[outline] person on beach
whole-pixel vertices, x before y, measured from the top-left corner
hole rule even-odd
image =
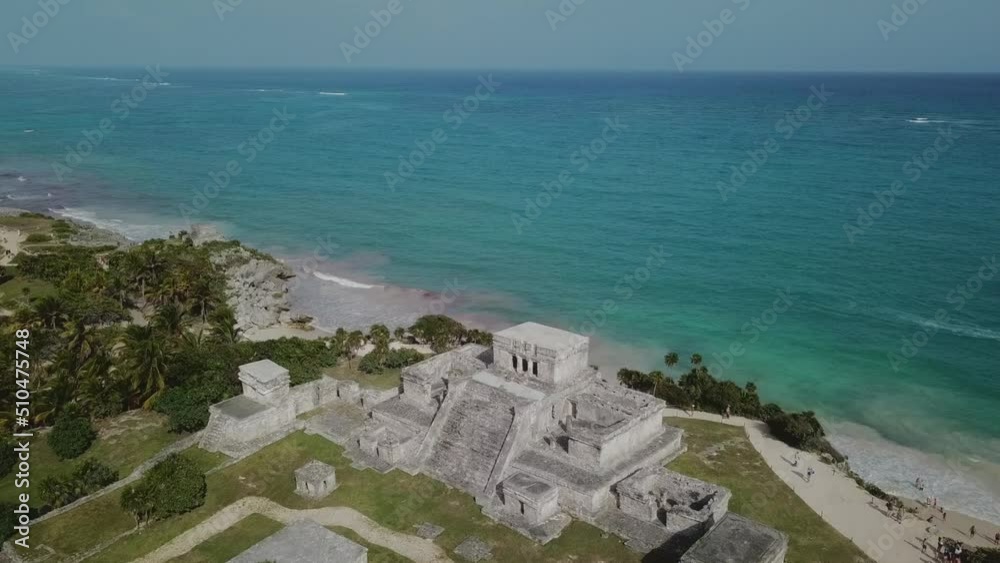
[[[947,516],[947,512],[942,511],[942,520],[945,521],[946,521]]]
[[[921,541],[921,545],[922,553],[926,553],[927,547],[927,539],[925,536]]]
[[[793,459],[793,464],[792,462],[793,467],[798,467],[800,456],[800,451],[797,450],[794,454]]]
[[[995,534],[994,539],[995,543],[999,546],[1000,546],[1000,531],[999,531]]]
[[[976,533],[976,529],[975,525],[971,525],[969,533],[970,537],[971,538],[975,537]]]
[[[730,405],[727,404],[725,410],[725,418],[727,419],[731,418],[731,409]]]
[[[815,473],[814,469],[811,467],[807,468],[806,479],[807,482],[811,482],[811,478]]]

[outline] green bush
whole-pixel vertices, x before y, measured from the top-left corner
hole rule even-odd
[[[124,509],[132,513],[139,522],[148,519],[163,519],[175,515],[185,513],[198,507],[204,503],[206,492],[206,483],[205,476],[191,459],[179,454],[172,454],[154,466],[138,484],[129,487],[123,492],[121,502]],[[146,518],[139,518],[145,512]]]
[[[402,368],[414,364],[423,360],[425,356],[415,350],[407,348],[394,349],[386,352],[381,352],[377,350],[371,352],[362,358],[357,368],[364,373],[373,374],[380,373],[386,369],[391,369]]]
[[[45,243],[49,242],[53,239],[48,235],[40,233],[32,233],[26,237],[25,242],[28,243]]]
[[[108,466],[94,459],[90,458],[78,465],[70,475],[61,477],[51,476],[42,480],[39,487],[39,493],[43,501],[48,505],[54,508],[65,506],[81,498],[97,491],[117,481],[119,473]]]
[[[193,432],[205,427],[209,419],[209,406],[213,402],[206,397],[204,390],[187,388],[174,388],[166,391],[156,404],[155,410],[168,416],[170,432]]]
[[[293,386],[317,379],[322,375],[322,369],[336,365],[337,359],[335,349],[328,347],[326,342],[321,340],[307,340],[299,338],[283,338],[279,339],[252,343],[254,360],[269,359],[289,370],[290,382]]]
[[[7,440],[0,440],[0,478],[5,477],[10,474],[17,461],[14,449],[15,445],[11,442]]]
[[[75,405],[71,405],[58,418],[47,439],[50,447],[61,460],[70,459],[78,457],[86,451],[96,438],[97,434],[88,418],[82,414]]]
[[[966,558],[963,560],[967,563],[1000,563],[1000,549],[994,548],[978,548],[972,549],[970,548],[966,553]]]

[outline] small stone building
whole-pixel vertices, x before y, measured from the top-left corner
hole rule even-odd
[[[522,473],[518,473],[506,479],[501,485],[502,499],[505,512],[528,526],[535,526],[543,523],[554,516],[559,512],[558,499],[558,489],[542,481],[533,478]]]
[[[333,532],[310,519],[291,524],[230,560],[229,563],[258,563],[269,561],[280,563],[368,563],[367,548]]]
[[[786,535],[776,530],[732,513],[727,513],[718,524],[691,547],[681,559],[681,563],[784,563],[789,540]]]
[[[337,487],[334,467],[317,460],[312,460],[295,471],[296,493],[304,497],[316,499],[325,497]]]

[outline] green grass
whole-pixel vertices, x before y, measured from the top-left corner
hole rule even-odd
[[[339,361],[337,366],[325,369],[323,373],[339,380],[345,380],[356,381],[363,387],[381,390],[394,388],[400,386],[401,376],[401,369],[388,369],[379,374],[367,374],[358,370],[357,365],[361,358],[351,359],[351,367],[343,358]]]
[[[341,448],[320,437],[298,432],[233,465],[207,476],[208,492],[205,505],[187,514],[151,524],[141,531],[123,538],[87,561],[91,563],[129,561],[149,553],[238,499],[248,496],[264,496],[288,507],[298,509],[325,506],[347,506],[358,510],[382,525],[407,534],[414,534],[414,525],[429,521],[447,529],[435,542],[449,552],[470,535],[478,536],[493,546],[495,561],[551,563],[570,561],[576,563],[639,562],[641,557],[624,546],[617,538],[605,536],[600,530],[579,522],[572,523],[557,540],[541,546],[484,516],[472,497],[424,476],[411,476],[396,470],[384,475],[371,471],[359,471],[350,467],[350,461],[341,455]],[[129,530],[133,525],[130,517],[120,511],[116,494],[33,527],[34,545],[47,545],[63,557],[83,551]],[[335,465],[339,487],[322,501],[305,500],[294,493],[293,471],[313,458]],[[88,526],[95,514],[103,514],[101,527]]]
[[[197,546],[185,555],[172,559],[170,563],[224,563],[228,561],[254,545],[283,528],[283,524],[258,514],[253,514],[240,521],[235,525]]]
[[[57,291],[54,285],[46,281],[19,277],[15,277],[0,285],[0,307],[9,308],[15,308],[19,303],[24,301],[25,297],[23,290],[28,289],[27,299],[32,300],[51,295],[54,295]]]
[[[870,561],[859,548],[824,521],[774,474],[748,440],[742,428],[711,422],[679,418],[669,418],[666,423],[684,429],[688,451],[667,466],[672,470],[729,488],[733,495],[729,505],[731,511],[763,523],[786,533],[790,539],[786,563],[854,563]]]
[[[82,459],[93,457],[118,471],[120,478],[124,478],[141,463],[151,458],[158,452],[182,436],[167,432],[166,416],[149,411],[132,411],[115,418],[100,422],[95,426],[101,435],[81,457],[70,460],[60,460],[50,448],[45,435],[37,434],[31,444],[31,505],[37,507],[43,504],[37,493],[38,486],[45,477],[69,474]],[[21,490],[14,488],[14,479],[4,479],[0,484],[0,501],[12,502]]]

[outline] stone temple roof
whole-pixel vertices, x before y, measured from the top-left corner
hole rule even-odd
[[[219,410],[224,414],[236,419],[245,419],[270,408],[243,395],[239,395],[216,404],[213,408]]]
[[[333,467],[317,460],[312,460],[295,471],[295,476],[299,479],[311,482],[315,482],[322,481],[336,472]]]
[[[523,342],[528,342],[557,352],[573,349],[590,341],[587,337],[563,330],[531,322],[527,322],[499,331],[493,336]]]
[[[229,563],[259,563],[265,561],[272,561],[284,563],[304,563],[353,562],[361,560],[367,552],[366,548],[310,520],[304,520],[290,525],[255,545],[229,561]]]
[[[502,486],[505,491],[518,493],[524,497],[538,499],[545,499],[557,495],[557,490],[549,484],[537,479],[523,473],[517,473],[504,481]]]
[[[288,370],[270,360],[266,359],[242,365],[239,369],[241,373],[245,373],[261,383],[265,383],[288,376]]]
[[[788,538],[783,533],[732,513],[728,513],[717,525],[697,542],[682,558],[681,563],[768,563],[774,560],[777,555],[787,549]]]

